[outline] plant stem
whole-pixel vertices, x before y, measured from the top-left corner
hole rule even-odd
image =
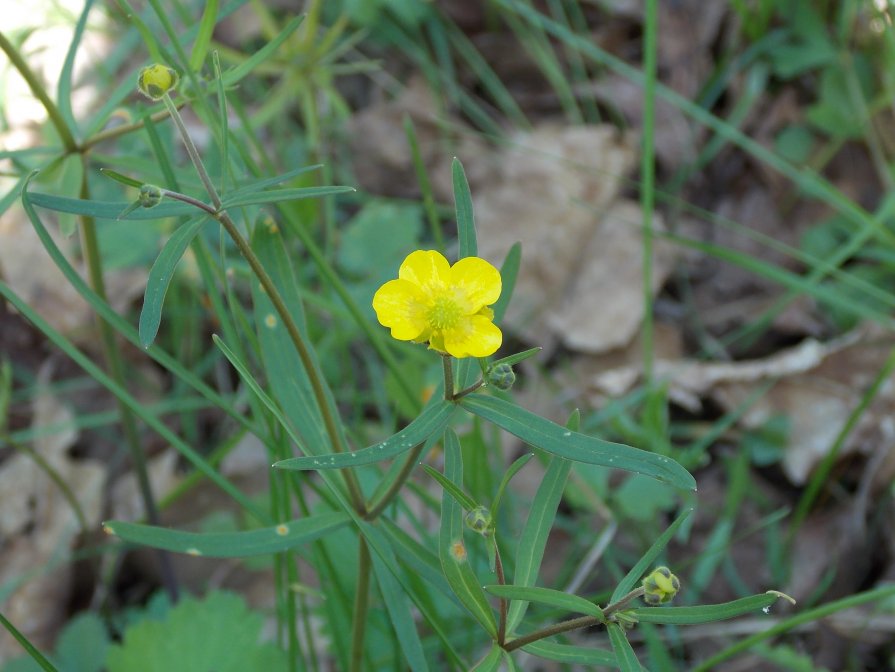
[[[452,400],[456,401],[463,397],[476,391],[481,388],[485,385],[485,379],[480,379],[480,380],[466,388],[456,393],[452,396]]]
[[[224,228],[250,266],[281,319],[293,343],[306,371],[334,452],[346,452],[340,432],[320,374],[311,355],[310,351],[277,288],[250,246],[226,211],[220,209],[222,202],[191,138],[180,114],[169,95],[165,94],[163,100],[173,121],[177,127],[192,162],[216,210],[215,218]],[[354,508],[362,516],[365,512],[365,503],[355,472],[348,470],[343,472]]]
[[[358,573],[354,607],[350,667],[351,672],[362,672],[362,667],[364,648],[364,641],[369,598],[371,560],[369,550],[363,536],[359,534],[358,563]]]
[[[444,398],[448,401],[454,401],[454,383],[452,367],[452,359],[450,355],[442,355],[444,382]]]
[[[425,445],[425,442],[421,442],[413,448],[407,456],[400,470],[388,488],[376,502],[369,505],[366,515],[364,516],[365,520],[372,521],[378,517],[400,491],[416,464]]]
[[[642,233],[642,272],[644,312],[642,329],[644,378],[647,389],[651,391],[653,379],[654,341],[653,302],[652,296],[653,274],[654,201],[655,165],[654,161],[655,101],[655,94],[657,71],[657,33],[658,19],[657,0],[646,0],[644,47],[643,140],[641,152],[641,165],[640,202],[643,220]]]
[[[505,644],[507,619],[508,601],[504,598],[499,598],[499,615],[498,638],[498,645],[502,646]],[[498,544],[495,537],[491,540],[494,545],[495,555],[495,569],[498,582],[499,585],[505,585],[505,575]]]
[[[49,96],[38,78],[12,43],[0,31],[0,47],[4,52],[26,82],[32,92],[44,107],[53,126],[59,135],[67,155],[78,151],[78,145],[59,109]]]
[[[57,668],[45,657],[39,651],[13,624],[0,613],[0,623],[19,643],[39,666],[46,672],[58,672]]]
[[[118,406],[124,437],[133,461],[134,469],[147,519],[151,525],[159,525],[160,521],[149,478],[145,455],[140,442],[135,416],[121,399],[116,399]],[[103,273],[101,254],[97,237],[95,221],[92,217],[84,215],[79,219],[83,250],[91,286],[101,300],[108,302]],[[97,322],[107,367],[112,378],[120,387],[125,388],[124,367],[120,349],[111,325],[97,314]],[[176,602],[178,597],[177,581],[170,560],[170,556],[164,551],[158,550],[157,555],[160,567],[161,578],[172,601]],[[90,200],[91,196],[87,179],[87,166],[84,164],[80,195],[83,200]],[[86,157],[82,154],[82,160],[86,165]]]
[[[565,632],[604,623],[615,613],[621,610],[631,602],[645,594],[642,586],[637,588],[603,609],[603,619],[593,616],[582,616],[557,623],[515,639],[502,647],[507,651],[512,651],[544,638]]]

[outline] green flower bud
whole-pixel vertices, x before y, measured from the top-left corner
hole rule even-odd
[[[488,371],[487,382],[497,389],[504,391],[511,389],[515,381],[516,377],[511,365],[506,363],[500,363],[493,367]]]
[[[163,190],[158,186],[150,184],[143,184],[140,189],[139,198],[139,204],[144,208],[151,208],[156,206],[162,201],[164,194]]]
[[[478,506],[467,514],[465,518],[465,523],[468,528],[483,536],[490,536],[493,532],[493,521],[490,510],[483,506]]]
[[[141,70],[138,80],[138,89],[142,94],[155,101],[162,99],[165,94],[176,89],[179,79],[177,72],[173,69],[161,64],[154,64]]]
[[[661,566],[657,568],[641,582],[645,592],[643,598],[646,603],[653,606],[670,602],[674,597],[680,588],[680,583],[677,577],[665,566]]]

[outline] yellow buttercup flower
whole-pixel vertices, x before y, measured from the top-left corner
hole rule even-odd
[[[502,332],[493,322],[493,311],[488,307],[498,300],[502,286],[499,270],[479,257],[465,257],[452,266],[439,252],[418,250],[410,254],[400,266],[398,278],[382,285],[372,299],[379,323],[391,329],[392,337],[402,341],[428,342],[431,349],[457,357],[485,357],[494,353],[502,344]]]

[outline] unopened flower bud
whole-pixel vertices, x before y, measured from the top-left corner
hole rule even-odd
[[[506,391],[512,388],[516,378],[514,371],[511,365],[506,363],[500,363],[488,370],[487,383],[499,390]]]
[[[490,536],[493,531],[492,525],[493,521],[490,510],[483,506],[479,506],[467,513],[465,519],[465,523],[468,528],[483,536]]]
[[[162,64],[153,64],[142,69],[138,79],[138,89],[142,94],[155,101],[162,99],[166,93],[172,91],[177,87],[179,80],[179,76],[175,70]]]
[[[657,568],[641,582],[645,592],[643,598],[646,603],[653,606],[670,602],[674,597],[680,588],[680,583],[677,577],[665,566],[661,566]]]
[[[152,208],[159,204],[163,198],[164,194],[163,190],[158,186],[150,184],[143,184],[140,189],[139,198],[140,205],[144,208]]]

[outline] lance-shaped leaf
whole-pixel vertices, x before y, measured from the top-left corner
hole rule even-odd
[[[584,463],[617,468],[645,475],[682,489],[695,490],[697,485],[692,475],[673,459],[617,443],[607,441],[572,431],[504,400],[479,394],[470,394],[460,400],[460,405],[477,416],[490,421],[531,445],[563,458]]]
[[[533,655],[550,660],[571,664],[576,663],[590,665],[605,666],[613,668],[617,667],[616,657],[613,652],[603,649],[572,645],[565,645],[546,640],[540,640],[522,647],[522,650]]]
[[[576,613],[580,613],[604,620],[603,612],[596,604],[576,595],[552,589],[537,587],[526,587],[514,585],[505,585],[495,584],[484,586],[486,591],[500,598],[543,604]]]
[[[347,524],[350,519],[348,515],[340,512],[327,512],[262,529],[225,533],[198,533],[182,531],[147,525],[115,521],[104,523],[103,530],[128,542],[194,556],[217,557],[246,557],[281,552],[319,538]]]
[[[408,451],[415,446],[424,442],[432,436],[446,428],[455,409],[455,405],[443,399],[429,406],[413,421],[398,433],[380,443],[356,451],[323,455],[297,457],[273,463],[274,468],[293,470],[316,470],[350,468],[370,464],[395,457]]]
[[[766,609],[779,598],[792,599],[785,595],[776,591],[770,591],[766,593],[752,596],[725,603],[705,605],[676,607],[645,607],[632,610],[638,621],[661,624],[688,625],[719,621]]]

